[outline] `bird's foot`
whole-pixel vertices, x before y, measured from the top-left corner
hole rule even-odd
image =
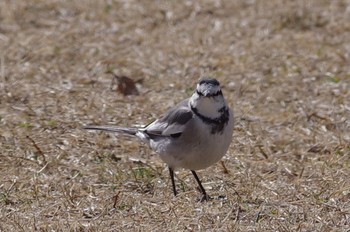
[[[212,200],[213,198],[206,194],[203,194],[199,199],[200,202],[204,202]]]
[[[217,200],[227,200],[227,196],[223,195],[219,195],[217,198]]]

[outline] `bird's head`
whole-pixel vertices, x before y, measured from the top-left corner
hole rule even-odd
[[[203,77],[205,78],[200,79],[197,85],[196,90],[193,94],[190,99],[190,106],[194,109],[199,113],[207,117],[212,118],[218,118],[221,114],[220,109],[226,106],[226,102],[224,98],[221,90],[219,81],[213,78]]]
[[[218,96],[222,94],[220,86],[220,84],[216,79],[212,78],[204,77],[199,81],[197,85],[196,92],[200,97],[207,97],[209,98]]]

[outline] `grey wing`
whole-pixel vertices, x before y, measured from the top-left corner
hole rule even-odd
[[[188,99],[186,99],[165,113],[162,117],[150,124],[145,128],[145,132],[148,134],[152,135],[169,136],[176,134],[181,134],[184,130],[187,123],[193,118],[193,114],[191,110],[188,106]]]

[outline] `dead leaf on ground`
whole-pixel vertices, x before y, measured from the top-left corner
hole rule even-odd
[[[111,86],[111,89],[113,89],[113,85],[116,80],[117,82],[117,91],[124,95],[124,96],[133,95],[139,95],[139,93],[137,89],[134,81],[130,78],[126,76],[119,76],[115,74],[112,73],[114,78],[113,78]]]

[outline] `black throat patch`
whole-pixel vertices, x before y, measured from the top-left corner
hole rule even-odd
[[[210,118],[203,115],[198,112],[198,109],[192,106],[191,105],[191,109],[195,115],[199,117],[203,122],[209,125],[211,125],[211,133],[214,134],[219,133],[223,133],[224,126],[228,123],[229,117],[229,112],[228,107],[225,106],[218,110],[218,111],[222,115],[216,118]]]

